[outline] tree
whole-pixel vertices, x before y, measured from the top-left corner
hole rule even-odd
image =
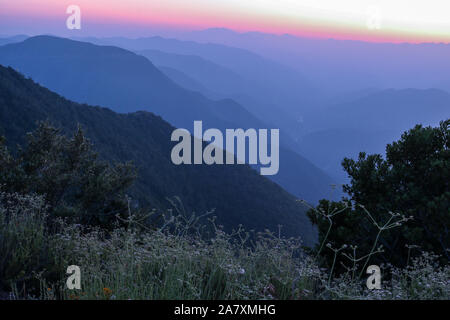
[[[315,212],[311,210],[308,214],[313,223],[319,227],[319,238],[323,240],[328,231],[329,221],[326,216],[316,215],[317,210],[324,212],[336,212],[338,208],[345,209],[333,218],[333,228],[326,240],[332,243],[335,248],[344,244],[357,245],[362,253],[368,252],[378,233],[377,228],[374,228],[373,219],[381,226],[390,219],[392,212],[398,212],[405,216],[414,218],[398,228],[388,228],[380,235],[378,243],[383,245],[385,252],[374,260],[378,262],[384,261],[399,265],[406,265],[409,255],[409,245],[417,245],[424,251],[431,251],[441,255],[444,262],[449,260],[450,237],[449,233],[450,223],[450,120],[440,122],[440,127],[423,127],[419,125],[404,133],[400,140],[386,146],[386,158],[378,154],[372,155],[360,154],[357,160],[345,158],[342,164],[350,179],[350,183],[344,186],[344,191],[351,197],[338,203],[325,201],[321,201]],[[324,250],[325,259],[330,262],[332,255]],[[344,207],[349,200],[353,205]],[[360,203],[365,206],[353,206]]]
[[[117,214],[122,215],[127,212],[127,202],[125,192],[133,182],[136,176],[135,168],[129,163],[119,163],[112,165],[98,159],[98,155],[92,150],[92,146],[79,126],[71,138],[61,134],[59,130],[45,122],[41,122],[35,131],[28,135],[28,142],[25,149],[19,148],[16,158],[10,154],[4,143],[4,138],[0,142],[0,183],[5,191],[26,194],[33,194],[43,195],[50,208],[51,217],[68,217],[84,224],[108,226]]]

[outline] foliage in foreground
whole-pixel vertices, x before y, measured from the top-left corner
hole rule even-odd
[[[423,127],[419,125],[404,133],[399,140],[386,146],[386,158],[379,155],[368,155],[361,153],[356,161],[352,159],[344,159],[343,166],[350,179],[350,183],[344,186],[344,191],[351,197],[339,202],[321,201],[319,205],[308,212],[311,221],[318,226],[320,245],[325,239],[338,249],[345,245],[352,247],[358,246],[357,254],[372,252],[382,245],[384,250],[372,258],[372,262],[379,264],[388,262],[400,267],[407,266],[412,248],[420,245],[420,250],[439,254],[441,263],[448,263],[450,258],[450,120],[440,122],[438,127]],[[319,246],[324,266],[331,267],[335,256],[333,250],[321,250]],[[338,268],[344,270],[341,265],[350,262],[345,256],[340,255],[337,262]]]
[[[241,228],[233,234],[227,234],[211,219],[211,223],[215,230],[215,236],[207,241],[194,232],[196,219],[189,219],[180,215],[165,215],[165,224],[157,228],[142,230],[141,219],[132,214],[122,222],[126,225],[107,232],[99,229],[87,229],[81,225],[67,224],[59,220],[55,230],[49,230],[47,209],[41,197],[0,193],[0,249],[3,254],[0,258],[0,276],[4,290],[10,292],[9,297],[13,299],[242,299],[450,299],[450,266],[440,267],[434,255],[424,254],[412,259],[406,270],[384,265],[382,272],[390,274],[390,280],[383,282],[382,290],[369,291],[365,285],[365,278],[352,278],[350,273],[343,274],[338,278],[333,279],[326,270],[319,269],[313,258],[303,253],[298,240],[286,239],[270,233],[260,234],[250,247],[246,242],[251,240]],[[80,265],[82,274],[81,290],[68,290],[65,285],[67,265]]]
[[[319,246],[314,253],[306,253],[297,239],[287,239],[269,232],[250,235],[241,228],[229,234],[211,218],[207,229],[202,223],[205,217],[188,216],[174,201],[175,213],[158,214],[134,208],[124,193],[134,177],[134,169],[128,165],[111,166],[98,160],[79,129],[71,139],[61,136],[50,126],[42,123],[37,131],[30,135],[28,148],[12,155],[0,140],[0,299],[7,291],[11,299],[333,299],[450,299],[450,265],[442,263],[444,257],[420,251],[414,246],[406,246],[407,254],[404,266],[381,264],[383,279],[382,290],[369,291],[366,286],[365,268],[383,253],[382,245],[389,249],[393,238],[386,235],[407,237],[413,229],[406,227],[411,218],[390,211],[384,212],[368,200],[368,208],[354,203],[360,198],[336,203],[324,202],[309,215],[319,227]],[[393,163],[391,167],[383,163],[386,170],[370,172],[369,176],[395,185],[400,173],[410,178],[414,177],[407,167]],[[422,158],[441,169],[448,165],[448,145],[438,144],[439,148]],[[66,286],[66,268],[70,265],[79,265],[82,272],[81,290],[69,290]],[[448,138],[445,134],[440,136],[431,129],[416,127],[411,136],[404,135],[403,142],[422,136]],[[355,176],[380,166],[361,160],[352,164]],[[439,212],[433,204],[427,208],[444,220],[433,228],[447,228],[448,211]],[[447,199],[448,181],[443,182],[440,199]],[[439,241],[432,242],[445,255],[449,253]],[[372,225],[374,231],[354,229],[356,225],[362,228]],[[352,185],[354,191],[361,182],[358,177]],[[408,213],[418,216],[410,207]],[[362,224],[363,215],[369,222]],[[406,199],[416,199],[406,193]]]
[[[311,244],[315,243],[316,235],[306,216],[306,208],[295,204],[295,197],[273,182],[246,165],[227,166],[223,165],[199,166],[178,166],[173,164],[170,157],[172,148],[177,143],[171,141],[170,137],[175,128],[160,117],[148,112],[139,112],[124,114],[114,113],[110,109],[71,102],[26,78],[12,69],[0,66],[0,135],[6,136],[6,144],[16,160],[17,144],[26,150],[28,140],[24,139],[26,133],[36,130],[36,121],[47,121],[60,129],[58,135],[64,134],[71,139],[79,124],[99,154],[97,161],[105,160],[110,163],[131,161],[139,172],[133,184],[126,192],[138,206],[164,211],[171,208],[165,197],[179,196],[188,212],[202,213],[214,208],[218,220],[228,232],[240,224],[257,231],[276,230],[279,224],[283,225],[284,234],[288,236],[302,236],[306,243]],[[111,187],[117,186],[116,181],[109,179],[108,172],[114,180],[120,172],[113,167],[105,171],[98,189],[101,197],[104,190],[108,192],[105,203],[98,197],[97,208],[88,207],[87,222],[106,226],[115,209],[122,210],[122,196]],[[327,177],[318,175],[310,185],[300,180],[295,186],[292,182],[292,188],[300,192],[309,194],[311,199],[317,197],[319,185],[327,186]],[[67,164],[67,159],[62,152],[49,152],[57,157],[46,159],[58,167]],[[68,200],[66,215],[83,214],[77,210],[85,205]],[[310,177],[314,167],[309,165],[304,166],[298,165],[296,175]],[[60,171],[58,176],[51,176],[58,183],[76,171]],[[82,193],[87,204],[93,203],[90,194]],[[65,149],[64,144],[54,143],[53,146]],[[4,187],[9,191],[25,192]],[[59,137],[54,142],[66,140]],[[110,199],[114,199],[119,203],[111,203]],[[76,182],[72,187],[80,187]],[[65,189],[71,192],[78,189]],[[0,177],[3,172],[0,165]],[[78,171],[82,177],[83,171]],[[61,184],[54,184],[59,188]],[[183,98],[180,103],[186,102]]]
[[[136,177],[136,169],[129,163],[118,163],[112,166],[107,162],[98,159],[98,154],[92,150],[92,146],[79,126],[71,138],[67,137],[46,122],[41,122],[35,131],[27,135],[27,143],[26,148],[20,148],[16,154],[11,153],[5,143],[5,139],[0,136],[0,185],[9,192],[17,192],[23,194],[41,194],[48,205],[48,211],[52,217],[67,217],[82,224],[106,227],[113,221],[116,214],[126,213],[127,207],[125,193]]]

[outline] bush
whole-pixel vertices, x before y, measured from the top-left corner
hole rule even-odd
[[[208,240],[195,233],[183,232],[196,227],[179,222],[196,220],[183,217],[166,217],[165,223],[161,227],[144,230],[140,222],[146,217],[137,218],[131,211],[128,218],[123,222],[125,226],[110,231],[57,221],[51,233],[46,226],[47,215],[41,198],[2,193],[1,222],[0,234],[1,244],[1,276],[13,298],[20,299],[217,299],[450,299],[450,266],[440,267],[436,256],[424,253],[420,257],[411,259],[407,268],[399,268],[388,265],[382,266],[383,281],[382,290],[369,291],[366,287],[364,278],[355,277],[350,269],[334,279],[331,270],[320,270],[315,259],[303,252],[299,240],[282,238],[269,232],[259,234],[253,244],[249,244],[251,237],[242,228],[228,235],[210,219],[215,235]],[[65,284],[67,266],[75,264],[81,267],[81,290],[68,290]]]
[[[27,194],[35,193],[41,195],[47,203],[50,216],[53,219],[57,217],[69,217],[74,222],[109,227],[117,215],[127,213],[127,201],[125,192],[133,182],[136,176],[135,168],[130,163],[120,163],[113,165],[98,159],[98,155],[92,150],[92,146],[79,126],[71,138],[66,137],[57,129],[43,121],[34,132],[28,134],[28,143],[25,149],[19,149],[16,156],[12,155],[6,147],[4,139],[0,139],[0,184],[3,184],[5,190]]]
[[[18,299],[288,299],[450,299],[450,266],[439,264],[448,253],[448,249],[440,256],[423,252],[415,258],[410,253],[418,247],[407,245],[403,248],[407,254],[405,266],[381,265],[384,279],[382,290],[369,291],[365,285],[364,272],[367,265],[383,252],[382,245],[395,252],[392,235],[402,235],[406,240],[412,229],[408,225],[410,218],[393,212],[370,211],[371,203],[367,208],[352,201],[334,202],[321,201],[320,205],[309,212],[310,219],[319,227],[319,243],[314,256],[305,252],[299,240],[283,238],[270,232],[251,234],[240,228],[228,234],[211,217],[208,227],[198,224],[211,214],[189,216],[174,202],[175,211],[159,214],[132,207],[124,192],[133,175],[130,165],[111,166],[98,160],[79,129],[70,139],[58,134],[57,130],[42,123],[38,130],[30,135],[29,146],[14,158],[0,140],[0,180],[8,192],[0,192],[0,289],[10,291],[10,297]],[[73,291],[66,287],[66,267],[77,264],[81,269],[82,289]],[[428,155],[439,168],[447,164],[446,147]],[[355,176],[375,167],[361,159],[352,164]],[[372,172],[370,176],[376,180],[389,172],[405,172],[383,164],[384,170]],[[437,132],[416,128],[412,135],[434,136]],[[431,226],[436,229],[447,227],[445,214],[438,216],[443,225]],[[355,179],[353,191],[359,190],[361,180]],[[446,199],[448,193],[444,187],[440,199]],[[407,212],[416,217],[421,215],[413,212],[410,206]],[[430,206],[428,212],[436,213],[436,206]],[[442,250],[439,241],[432,243]],[[410,139],[409,135],[404,135],[403,141]],[[382,190],[381,183],[375,190]]]
[[[48,264],[48,250],[46,234],[46,227],[47,209],[41,196],[20,195],[16,193],[11,194],[0,192],[0,276],[1,286],[6,287],[13,283],[21,283],[34,278],[34,272],[39,271]]]
[[[423,251],[439,254],[441,263],[447,264],[450,257],[448,249],[450,245],[450,186],[450,120],[444,121],[437,128],[417,126],[403,134],[400,140],[387,145],[385,159],[380,155],[367,155],[362,152],[357,160],[344,159],[343,166],[350,178],[350,183],[343,188],[351,198],[338,202],[321,201],[317,207],[307,213],[311,220],[318,227],[320,243],[326,238],[336,249],[345,245],[359,246],[359,252],[368,253],[372,250],[373,242],[383,246],[383,252],[373,257],[371,261],[378,264],[389,262],[399,267],[405,267],[408,259],[408,245],[419,245]],[[332,266],[334,255],[331,251],[321,251],[326,266]],[[386,227],[380,235],[380,228],[387,223],[401,222],[403,228]],[[330,218],[334,220],[332,233],[330,233]],[[402,214],[393,218],[393,212]],[[365,204],[363,207],[354,204]]]
[[[315,281],[309,280],[320,274],[310,258],[299,259],[297,251],[300,247],[296,240],[281,239],[269,233],[261,234],[252,250],[245,243],[246,236],[242,229],[233,234],[227,234],[217,227],[214,237],[208,240],[196,235],[189,235],[179,231],[186,227],[170,228],[170,222],[164,227],[139,233],[135,228],[119,228],[107,234],[99,230],[84,233],[81,226],[59,235],[60,239],[56,242],[63,248],[72,248],[65,256],[70,256],[73,263],[80,266],[82,271],[82,290],[75,293],[65,288],[63,281],[56,286],[67,299],[229,299],[262,299],[273,298],[286,299],[307,297],[312,293]]]

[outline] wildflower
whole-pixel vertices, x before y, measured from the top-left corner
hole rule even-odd
[[[109,288],[105,287],[104,289],[103,287],[103,291],[104,295],[108,297],[112,295],[112,290]]]

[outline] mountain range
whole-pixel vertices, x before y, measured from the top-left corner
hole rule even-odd
[[[331,97],[339,93],[359,90],[371,87],[377,87],[381,89],[389,89],[418,88],[416,89],[439,88],[450,92],[450,80],[447,76],[450,70],[450,63],[448,59],[450,52],[450,45],[445,43],[399,43],[375,42],[304,37],[287,34],[270,34],[262,32],[246,32],[242,33],[223,28],[214,28],[203,30],[181,33],[176,37],[180,40],[197,42],[205,44],[214,44],[234,47],[254,52],[265,58],[280,62],[296,70],[300,70],[303,76],[320,90],[322,97]]]
[[[437,89],[404,89],[400,90],[394,89],[370,91],[363,95],[317,110],[315,114],[305,118],[309,133],[301,137],[299,144],[302,154],[307,155],[309,159],[330,174],[340,177],[343,182],[346,177],[340,165],[341,161],[345,158],[357,158],[360,152],[384,154],[386,145],[400,139],[402,133],[418,124],[425,126],[437,126],[440,121],[447,119],[450,115],[450,93]]]
[[[273,35],[261,33],[239,33],[225,29],[213,29],[178,35],[178,40],[155,37],[116,41],[120,44],[135,49],[163,68],[171,68],[170,77],[182,86],[197,83],[196,90],[210,97],[230,96],[263,120],[269,120],[289,135],[291,149],[302,155],[341,183],[347,182],[347,177],[340,165],[344,157],[357,157],[360,151],[383,154],[386,144],[398,139],[403,132],[416,124],[435,125],[450,115],[448,93],[441,89],[419,89],[428,87],[446,88],[445,79],[437,81],[434,74],[442,74],[436,67],[449,68],[448,62],[442,54],[449,47],[442,44],[385,44],[323,39],[312,39],[282,35]],[[228,79],[230,83],[239,83],[246,77],[251,78],[248,73],[233,67],[232,61],[212,52],[215,45],[237,53],[239,49],[258,53],[261,62],[276,61],[301,72],[301,81],[295,83],[302,88],[307,82],[309,88],[315,83],[316,90],[296,90],[306,97],[304,103],[292,104],[286,101],[276,104],[271,104],[265,93],[224,93],[214,84],[215,78]],[[201,73],[202,66],[210,68],[212,73]],[[240,79],[229,77],[230,71],[240,75]],[[434,57],[436,61],[420,58],[428,55]],[[184,78],[174,73],[175,69],[184,74]],[[284,87],[284,80],[273,86]],[[417,87],[408,89],[401,88],[409,85]],[[143,47],[160,49],[139,50]],[[328,52],[337,52],[330,56]]]
[[[224,94],[228,97],[236,100],[261,119],[272,119],[275,123],[283,124],[283,131],[294,137],[301,129],[301,124],[284,114],[284,110],[295,110],[299,111],[311,109],[323,93],[318,89],[322,83],[314,84],[305,77],[300,69],[287,66],[280,60],[268,59],[263,57],[257,53],[234,46],[228,46],[212,41],[208,43],[200,43],[193,41],[184,41],[177,39],[155,36],[133,39],[120,37],[106,38],[83,38],[79,40],[105,45],[112,45],[124,48],[157,60],[156,65],[162,63],[166,66],[178,69],[189,75],[188,66],[180,66],[179,59],[197,64],[195,74],[202,76],[202,81],[211,91]],[[207,64],[211,71],[199,75],[199,71]],[[219,80],[225,82],[225,86],[219,87],[213,85]],[[240,77],[230,77],[229,71]],[[160,53],[157,57],[155,51]],[[195,78],[194,72],[191,77]]]
[[[46,87],[67,98],[76,102],[109,107],[115,111],[124,113],[142,110],[157,114],[176,127],[192,130],[193,120],[202,120],[205,128],[273,128],[268,124],[264,123],[238,103],[231,99],[211,100],[197,92],[187,90],[176,84],[157,68],[146,58],[124,49],[112,46],[100,46],[89,43],[48,36],[37,36],[18,43],[13,43],[0,47],[0,63],[14,68]],[[271,178],[293,195],[311,202],[316,202],[320,199],[329,197],[330,184],[335,181],[290,147],[289,136],[282,134],[280,152],[280,172]]]
[[[180,197],[187,213],[195,212],[201,214],[214,208],[219,223],[229,230],[241,224],[248,230],[253,229],[259,231],[267,229],[276,231],[279,225],[283,225],[283,234],[287,236],[302,236],[306,244],[312,244],[315,240],[315,232],[305,213],[306,207],[297,202],[295,198],[273,182],[259,174],[247,165],[177,166],[171,163],[170,154],[174,143],[169,139],[174,128],[160,117],[145,111],[123,114],[116,113],[109,109],[72,102],[26,78],[12,69],[0,66],[0,134],[6,136],[9,148],[15,150],[18,144],[25,145],[25,134],[35,128],[38,121],[46,120],[66,133],[71,133],[79,123],[102,157],[110,161],[131,161],[137,166],[139,178],[129,194],[141,203],[163,211],[171,206],[166,199],[175,196]]]

